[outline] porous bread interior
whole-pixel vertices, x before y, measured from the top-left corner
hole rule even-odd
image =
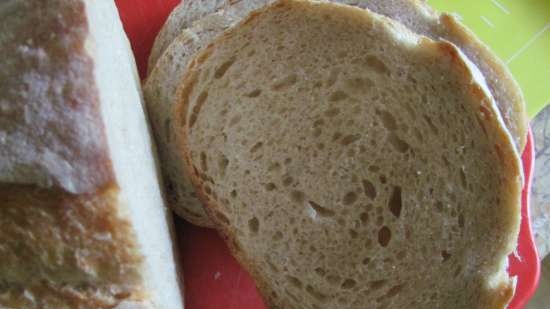
[[[272,308],[320,308],[373,306],[379,308],[502,308],[511,296],[513,285],[505,272],[506,256],[514,249],[519,223],[519,164],[512,144],[487,97],[481,94],[453,46],[420,38],[388,20],[358,9],[325,3],[282,1],[250,18],[217,40],[197,57],[182,83],[181,100],[175,110],[180,118],[182,150],[211,217],[227,237],[234,253],[252,274]]]
[[[237,23],[251,11],[272,2],[268,0],[240,1],[235,2],[215,0],[200,1],[191,0],[176,8],[168,20],[155,47],[163,41],[173,39],[172,43],[163,47],[158,50],[166,49],[152,70],[144,87],[145,94],[164,169],[165,180],[169,193],[172,209],[178,214],[194,224],[213,228],[213,223],[209,220],[195,194],[178,159],[174,159],[174,154],[178,152],[174,145],[172,135],[175,129],[171,127],[173,115],[170,108],[174,103],[175,89],[179,83],[189,61],[197,50],[205,46],[215,37],[219,35],[230,26]],[[444,38],[452,41],[477,63],[485,74],[499,104],[499,108],[518,148],[522,149],[525,142],[526,128],[525,108],[519,88],[505,67],[492,52],[469,31],[465,28],[452,16],[438,14],[422,1],[414,0],[335,0],[331,2],[346,4],[368,9],[379,14],[395,19],[415,32],[433,38]],[[182,30],[184,24],[189,26]]]

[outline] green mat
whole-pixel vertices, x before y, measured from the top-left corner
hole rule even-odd
[[[527,104],[529,116],[532,117],[550,101],[550,0],[430,0],[427,2],[440,11],[453,12],[462,17],[462,21],[478,34],[509,67],[522,88]]]

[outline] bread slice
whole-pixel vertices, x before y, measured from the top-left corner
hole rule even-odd
[[[142,103],[135,63],[113,1],[74,0],[29,1],[11,0],[0,4],[0,46],[0,203],[0,308],[162,308],[183,309],[171,238],[170,213],[166,210],[161,194],[153,148]]]
[[[333,2],[346,4],[368,9],[379,14],[392,18],[408,27],[415,32],[429,37],[433,39],[445,39],[457,45],[478,67],[484,75],[488,85],[496,101],[507,128],[511,132],[518,151],[522,151],[525,145],[528,125],[528,120],[522,91],[505,64],[481,41],[453,15],[445,13],[440,14],[436,12],[423,0],[330,0]],[[240,9],[249,12],[262,6],[266,3],[273,0],[188,0],[181,3],[173,12],[156,39],[149,61],[149,73],[153,70],[157,61],[172,41],[186,28],[191,26],[194,21],[210,13],[227,11],[234,5],[238,5]]]
[[[520,165],[513,143],[479,74],[452,44],[421,37],[389,19],[357,8],[321,2],[305,2],[285,0],[261,10],[217,38],[194,58],[182,81],[175,108],[177,141],[195,187],[209,214],[237,258],[252,275],[270,308],[504,308],[514,291],[514,282],[506,273],[507,255],[514,250],[519,225]]]
[[[214,227],[205,214],[177,158],[177,153],[171,136],[174,129],[169,127],[172,122],[171,107],[174,103],[175,90],[188,63],[196,52],[229,27],[239,22],[252,11],[272,2],[271,0],[240,1],[236,2],[215,0],[189,0],[177,7],[169,18],[157,39],[154,50],[164,54],[159,58],[153,53],[150,59],[150,74],[144,86],[144,93],[163,164],[163,174],[169,189],[170,204],[177,214],[200,226]],[[500,111],[507,110],[505,121],[508,128],[515,127],[511,132],[519,146],[523,148],[526,131],[526,116],[521,91],[506,67],[489,49],[451,15],[446,14],[438,15],[424,2],[408,0],[358,0],[336,0],[336,1],[360,7],[393,18],[416,32],[435,39],[443,38],[455,43],[477,64],[481,66],[482,70],[489,79],[489,85],[500,103]],[[165,45],[171,39],[173,44]],[[184,29],[184,25],[192,25]]]
[[[255,0],[251,2],[240,2],[236,5],[228,6],[226,10],[208,15],[196,21],[193,26],[182,31],[164,52],[154,69],[149,75],[143,87],[144,96],[155,138],[159,146],[159,153],[164,180],[167,188],[167,195],[172,209],[180,216],[197,225],[207,227],[215,227],[205,213],[200,202],[197,198],[194,190],[187,177],[174,140],[174,130],[172,126],[172,111],[176,90],[187,65],[194,55],[204,46],[226,29],[240,21],[254,9],[267,4],[269,0]]]

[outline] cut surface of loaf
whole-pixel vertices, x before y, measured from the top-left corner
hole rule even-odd
[[[229,27],[239,22],[252,11],[272,2],[271,0],[238,1],[202,0],[189,0],[177,7],[168,19],[155,44],[155,52],[150,57],[149,75],[144,87],[144,93],[163,165],[163,174],[169,189],[170,205],[180,216],[197,225],[213,227],[212,222],[208,219],[187,178],[180,161],[176,157],[176,149],[171,136],[175,129],[171,128],[173,115],[170,108],[174,103],[175,91],[190,60],[196,52]],[[454,17],[448,14],[438,15],[424,2],[408,0],[335,0],[336,3],[342,3],[367,9],[394,19],[405,25],[415,32],[436,39],[443,38],[457,44],[481,69],[488,81],[489,86],[495,97],[506,124],[520,149],[523,149],[526,126],[525,110],[521,91],[506,67],[495,55]]]
[[[353,7],[320,2],[280,1],[254,14],[222,35],[197,55],[183,78],[174,110],[179,147],[201,200],[236,257],[252,275],[270,308],[504,308],[513,293],[514,284],[506,272],[507,255],[514,250],[519,224],[519,198],[521,182],[517,153],[489,94],[455,46],[418,36],[391,20]]]
[[[134,60],[113,1],[74,0],[29,1],[11,0],[0,4],[0,56],[0,235],[0,308],[50,309],[79,308],[168,308],[179,309],[183,307],[170,235],[170,218],[162,199],[152,144],[141,98]]]

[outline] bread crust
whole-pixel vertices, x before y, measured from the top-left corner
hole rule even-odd
[[[503,172],[500,179],[502,196],[502,212],[507,232],[506,240],[500,251],[502,259],[496,263],[493,274],[486,278],[484,289],[491,291],[479,298],[479,309],[503,308],[511,299],[515,284],[505,271],[507,255],[514,250],[519,229],[519,209],[521,185],[521,172],[518,154],[493,100],[480,79],[472,70],[471,66],[457,48],[450,43],[441,41],[436,42],[424,37],[419,44],[420,48],[427,49],[441,56],[449,58],[455,63],[455,68],[464,79],[464,84],[469,85],[468,91],[475,100],[476,105],[471,107],[484,131],[494,143],[494,148],[498,156]],[[297,9],[310,5],[329,6],[325,3],[314,3],[286,0],[281,0],[270,6],[253,13],[245,20],[216,39],[199,53],[187,68],[177,94],[177,101],[173,109],[178,129],[176,133],[181,157],[185,164],[192,182],[197,190],[198,197],[203,202],[208,215],[215,223],[218,231],[226,241],[231,251],[252,276],[270,308],[276,308],[279,303],[271,294],[270,282],[267,282],[257,264],[248,257],[237,240],[237,231],[230,223],[223,213],[224,207],[210,197],[207,186],[197,167],[199,162],[193,162],[190,151],[189,137],[191,124],[187,120],[191,107],[188,100],[197,80],[200,67],[212,54],[217,47],[237,32],[240,27],[251,22],[272,10],[280,8],[288,10]],[[389,19],[362,12],[366,21],[383,23],[387,28],[398,28],[402,27]]]

